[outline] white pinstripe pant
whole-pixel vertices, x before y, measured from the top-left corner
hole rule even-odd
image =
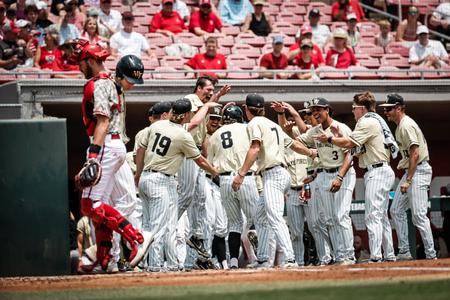
[[[206,207],[207,219],[205,233],[206,231],[206,239],[205,247],[212,256],[211,249],[212,243],[214,236],[225,238],[228,234],[227,219],[226,213],[221,200],[220,188],[208,178],[206,178],[205,183]]]
[[[206,212],[205,203],[206,199],[205,192],[205,173],[196,164],[194,160],[186,159],[178,172],[178,187],[179,191],[178,206],[178,220],[188,208],[192,204],[194,208],[189,216],[191,234],[201,239],[204,239],[204,231],[206,219]]]
[[[308,206],[300,204],[299,199],[299,191],[293,189],[289,189],[287,196],[286,206],[287,212],[287,221],[291,236],[292,244],[295,256],[295,259],[298,265],[304,265],[304,244],[303,240],[304,230],[304,226],[305,220],[307,215],[310,215]]]
[[[263,218],[262,223],[265,223],[264,217],[267,220],[271,230],[272,230],[278,245],[282,250],[285,255],[285,261],[294,260],[295,258],[288,228],[283,217],[284,207],[284,195],[287,191],[290,185],[290,176],[287,170],[280,166],[278,166],[262,173],[264,202],[265,214],[258,216]],[[259,252],[258,254],[258,260],[259,258]]]
[[[228,220],[228,231],[231,232],[242,233],[244,222],[242,212],[243,212],[248,220],[254,220],[256,209],[256,203],[259,197],[256,185],[255,178],[252,176],[245,176],[242,185],[238,191],[234,191],[232,188],[232,182],[235,175],[234,173],[228,175],[220,176],[220,190],[223,206],[225,209]]]
[[[144,214],[143,223],[143,230],[152,232],[154,236],[154,241],[150,247],[149,252],[149,267],[156,270],[163,265],[162,251],[164,244],[168,245],[165,252],[167,261],[168,268],[173,269],[178,269],[176,253],[176,237],[177,215],[176,203],[178,197],[177,190],[177,180],[172,176],[168,176],[158,172],[143,172],[139,185],[140,194],[143,200],[143,210]],[[169,249],[175,249],[172,251],[166,251]]]
[[[336,177],[338,172],[328,173],[324,171],[318,174],[317,179],[319,195],[320,210],[322,214],[320,216],[320,222],[326,226],[334,252],[336,262],[346,259],[354,259],[353,234],[351,219],[349,215],[354,187],[356,182],[356,177],[354,169],[350,168],[345,176],[340,189],[334,193],[330,192],[331,184]]]
[[[364,174],[365,188],[365,221],[369,238],[369,247],[371,255],[370,259],[378,260],[382,258],[382,253],[381,248],[383,247],[385,259],[394,259],[395,257],[393,246],[391,225],[387,213],[389,202],[389,192],[393,185],[395,180],[395,176],[391,167],[387,165],[377,168],[370,169]]]
[[[408,229],[406,209],[410,208],[412,215],[412,222],[418,229],[421,235],[424,244],[425,252],[427,258],[432,258],[436,257],[436,252],[434,248],[434,243],[430,223],[430,221],[427,216],[428,206],[428,191],[432,177],[432,169],[428,162],[424,162],[418,166],[412,180],[412,184],[408,189],[406,194],[402,194],[400,190],[401,185],[405,182],[407,176],[407,172],[404,174],[397,187],[394,200],[390,209],[391,215],[395,225],[398,239],[399,241],[399,251],[402,253],[409,252]]]

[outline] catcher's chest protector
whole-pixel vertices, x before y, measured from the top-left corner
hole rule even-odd
[[[101,73],[97,76],[92,78],[85,84],[84,89],[82,103],[82,109],[83,121],[87,135],[92,137],[94,134],[96,123],[96,118],[93,113],[94,105],[94,95],[95,81],[102,79],[107,79],[112,80],[111,76],[105,73]],[[118,109],[120,112],[120,107],[119,106],[115,107],[112,107],[112,109]],[[120,101],[117,102],[120,103]]]

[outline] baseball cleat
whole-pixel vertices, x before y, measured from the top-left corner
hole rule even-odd
[[[411,254],[410,253],[410,252],[401,253],[399,252],[397,256],[397,260],[399,261],[408,260],[413,260],[413,258]]]
[[[143,237],[144,241],[143,242],[139,247],[136,254],[132,260],[130,262],[129,266],[132,268],[136,267],[146,254],[150,246],[154,240],[154,237],[152,233],[148,231],[144,231],[143,233]]]
[[[286,269],[291,269],[298,268],[298,264],[294,261],[296,260],[289,260],[287,261],[283,264],[281,268]]]
[[[255,269],[267,269],[271,267],[268,261],[256,261],[251,264],[248,265],[248,268]]]
[[[203,240],[200,239],[194,236],[190,237],[192,238],[186,239],[186,241],[187,245],[196,251],[201,256],[205,258],[209,258],[210,257],[209,253],[205,250],[203,243]]]
[[[234,257],[230,259],[230,263],[229,268],[232,269],[238,269],[238,259]]]
[[[338,261],[334,264],[339,265],[352,265],[356,263],[355,260],[351,259],[344,259],[340,261]]]

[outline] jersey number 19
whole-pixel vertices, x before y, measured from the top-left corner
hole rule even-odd
[[[165,156],[167,153],[169,149],[171,143],[171,139],[165,136],[161,136],[161,134],[159,133],[155,133],[156,137],[155,141],[152,147],[151,151],[161,156]]]

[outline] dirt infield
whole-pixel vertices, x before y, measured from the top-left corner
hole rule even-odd
[[[141,286],[179,286],[234,283],[248,283],[257,282],[262,284],[278,281],[302,281],[380,279],[387,280],[393,278],[400,279],[405,277],[424,278],[450,278],[450,258],[430,261],[417,261],[371,264],[360,264],[349,266],[309,267],[285,270],[280,269],[260,270],[253,270],[245,269],[233,271],[200,271],[169,273],[144,273],[134,272],[109,275],[90,275],[43,277],[24,277],[0,278],[0,291],[34,291],[100,288],[111,288]]]

